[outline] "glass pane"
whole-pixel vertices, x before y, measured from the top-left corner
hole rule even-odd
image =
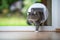
[[[0,8],[1,12],[0,13],[0,26],[28,26],[27,21],[26,23],[27,19],[27,11],[30,6],[31,5],[36,2],[41,2],[41,0],[0,0],[0,6],[1,4]]]

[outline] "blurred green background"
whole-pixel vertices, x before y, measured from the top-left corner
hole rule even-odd
[[[26,22],[27,21],[27,11],[31,4],[32,5],[33,3],[35,3],[35,2],[41,2],[41,0],[0,0],[0,26],[28,26],[28,24]],[[18,9],[17,8],[15,10],[12,11],[12,10],[9,9],[11,8],[11,5],[16,5],[15,3],[19,1],[19,2],[21,2],[20,7],[21,9],[18,8]],[[19,10],[18,10],[19,9]]]

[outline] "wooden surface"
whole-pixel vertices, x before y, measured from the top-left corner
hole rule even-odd
[[[60,28],[56,28],[56,32],[60,32]]]
[[[39,33],[33,32],[0,32],[0,40],[60,40],[60,33],[52,32],[37,32]]]

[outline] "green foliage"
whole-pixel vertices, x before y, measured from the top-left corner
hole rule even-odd
[[[31,5],[37,1],[37,2],[41,2],[41,0],[25,0],[23,1],[24,7],[22,8],[22,12],[25,16],[27,12],[27,10],[29,7]],[[9,8],[9,4],[10,5],[15,2],[19,0],[0,0],[2,5],[0,6],[0,10],[4,9],[5,8]]]
[[[8,8],[8,4],[6,0],[2,0],[2,7],[4,8]]]
[[[0,4],[1,4],[0,9],[9,8],[9,5],[19,0],[0,0],[1,3]]]

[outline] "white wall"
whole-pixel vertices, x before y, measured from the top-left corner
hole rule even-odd
[[[52,25],[54,28],[58,27],[58,6],[57,3],[58,5],[58,0],[52,0]]]
[[[58,0],[58,27],[56,28],[60,28],[60,0]]]
[[[52,7],[52,13],[53,19],[52,17],[53,21],[52,19],[53,24],[56,28],[60,28],[60,0],[51,0],[53,1],[52,4],[53,2]]]

